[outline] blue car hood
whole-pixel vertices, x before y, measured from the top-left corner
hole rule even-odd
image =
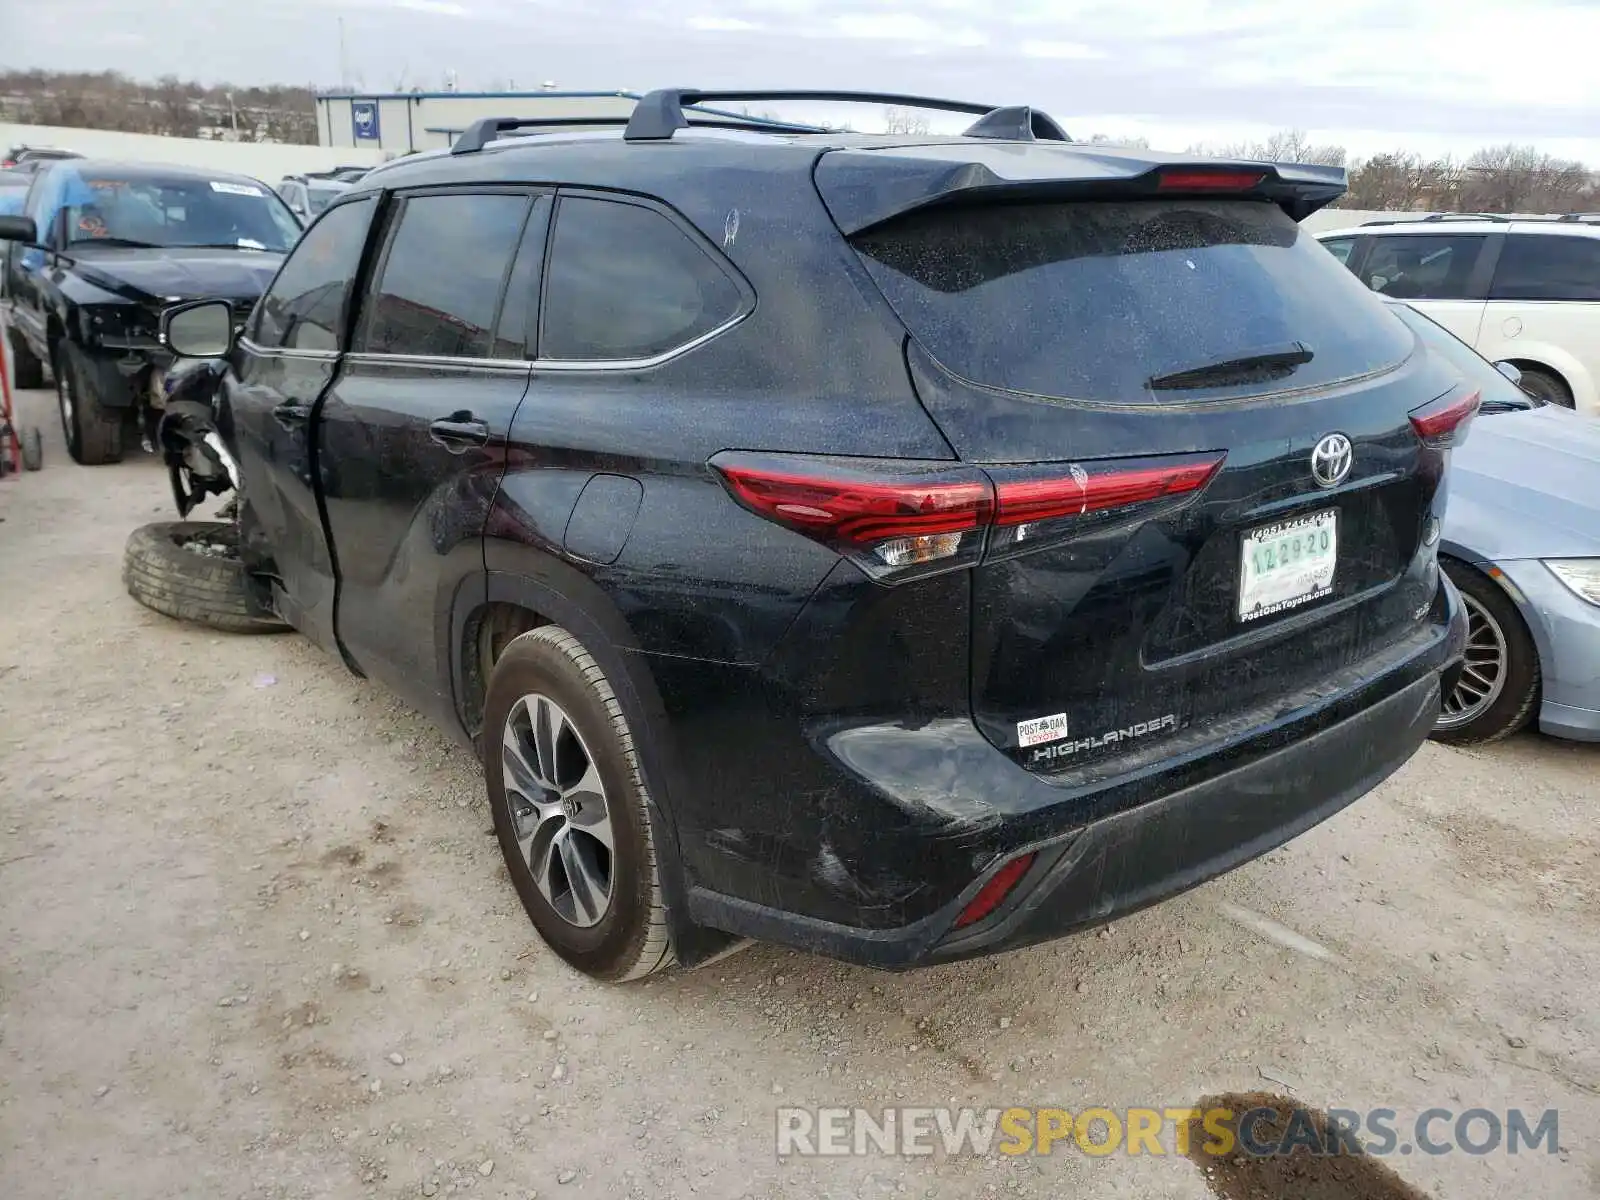
[[[1446,545],[1476,561],[1600,556],[1600,421],[1553,405],[1527,411],[1481,415],[1474,420],[1464,444],[1453,451],[1444,536]]]

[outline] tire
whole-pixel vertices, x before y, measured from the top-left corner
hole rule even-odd
[[[495,827],[510,875],[532,923],[544,941],[571,966],[597,980],[617,983],[641,978],[674,963],[648,810],[648,796],[627,720],[604,673],[578,639],[561,627],[545,625],[512,640],[494,665],[487,692],[483,741],[486,779]],[[540,739],[531,735],[534,722],[557,734]],[[592,832],[609,829],[610,851]],[[508,728],[514,741],[508,752]]]
[[[286,630],[288,626],[276,617],[262,616],[251,602],[246,570],[237,557],[237,533],[235,525],[208,521],[152,523],[134,530],[126,543],[122,579],[130,596],[155,612],[218,630],[237,633],[265,633]],[[213,556],[192,548],[195,544],[222,547],[230,552]]]
[[[1571,390],[1561,378],[1553,373],[1537,368],[1521,368],[1522,373],[1520,383],[1522,389],[1547,403],[1571,409],[1576,406]]]
[[[1477,745],[1500,741],[1527,726],[1539,700],[1541,676],[1537,649],[1523,619],[1499,586],[1476,570],[1458,562],[1445,561],[1443,567],[1462,594],[1469,615],[1468,661],[1460,684],[1447,700],[1432,737],[1452,745]],[[1484,682],[1491,673],[1486,668],[1491,646],[1499,649],[1502,659],[1497,687]],[[1483,696],[1473,705],[1463,703],[1467,698],[1481,692]],[[1466,675],[1466,670],[1472,670],[1477,657],[1477,677]]]
[[[42,468],[43,460],[42,435],[39,428],[30,426],[22,431],[20,437],[22,468],[27,471],[37,471]]]
[[[7,336],[11,358],[14,384],[18,389],[37,389],[44,387],[44,363],[29,350],[24,338],[14,329],[7,329]]]
[[[104,406],[91,380],[91,373],[84,369],[84,355],[75,345],[65,341],[57,348],[55,370],[58,404],[69,455],[78,464],[90,466],[119,462],[123,456],[125,413]]]

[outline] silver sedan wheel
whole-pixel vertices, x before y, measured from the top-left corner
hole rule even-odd
[[[505,721],[502,753],[505,790],[521,860],[528,866],[539,892],[561,917],[578,928],[596,925],[610,908],[613,890],[614,841],[606,792],[594,759],[572,720],[554,700],[537,693],[522,697],[512,707]]]
[[[1464,590],[1462,595],[1468,618],[1468,636],[1462,673],[1454,689],[1445,699],[1436,727],[1443,730],[1459,729],[1477,719],[1499,699],[1505,685],[1508,662],[1508,649],[1504,632],[1489,610]]]

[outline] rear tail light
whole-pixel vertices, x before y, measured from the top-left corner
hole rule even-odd
[[[958,929],[977,923],[992,914],[1000,905],[1025,875],[1037,856],[1032,851],[1008,861],[985,883],[958,916],[954,924]]]
[[[1160,174],[1157,186],[1162,191],[1199,192],[1244,192],[1256,188],[1266,176],[1262,171],[1242,171],[1227,169],[1190,168],[1166,169]]]
[[[1151,459],[979,469],[959,463],[723,452],[710,461],[736,501],[752,512],[832,546],[877,580],[892,581],[976,564],[986,553],[1007,553],[1025,542],[1030,550],[1047,534],[1077,532],[1086,518],[1115,519],[1136,512],[1145,517],[1158,502],[1187,498],[1202,490],[1223,463],[1222,454],[1185,455]]]
[[[994,489],[983,472],[957,464],[912,461],[811,457],[724,452],[710,460],[738,502],[755,513],[821,541],[844,554],[874,578],[907,577],[976,563],[982,555],[984,535],[992,514]]]
[[[1480,406],[1481,392],[1451,393],[1413,411],[1409,415],[1412,426],[1425,444],[1444,449],[1459,444],[1464,440],[1470,422]]]
[[[1225,455],[1214,453],[1069,465],[1065,470],[1058,465],[992,468],[997,496],[996,524],[989,543],[990,555],[1002,555],[1018,549],[1034,549],[1050,538],[1081,532],[1088,517],[1111,523],[1127,517],[1149,518],[1162,502],[1187,499],[1205,488],[1221,466]]]

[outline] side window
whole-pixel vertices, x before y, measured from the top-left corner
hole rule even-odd
[[[639,205],[584,197],[563,197],[559,202],[553,228],[544,298],[539,358],[569,361],[638,360],[666,353],[716,329],[738,315],[745,297],[732,277],[692,238],[661,213]]]
[[[1356,239],[1352,237],[1325,240],[1321,243],[1340,263],[1348,266],[1350,258],[1356,244]]]
[[[259,307],[250,339],[265,348],[338,351],[342,320],[376,204],[370,197],[331,209],[299,239]]]
[[[1490,293],[1490,299],[1541,301],[1600,301],[1600,238],[1558,234],[1511,234],[1508,239],[1498,264]]]
[[[1482,235],[1387,235],[1375,237],[1360,276],[1371,289],[1393,298],[1410,299],[1466,299],[1469,278],[1487,239]]]
[[[501,292],[531,203],[526,195],[494,194],[448,194],[410,197],[400,211],[355,349],[366,353],[475,358],[489,357]]]
[[[535,335],[534,325],[552,198],[540,195],[535,200],[507,285],[505,297],[497,324],[492,358],[525,360],[533,358]]]

